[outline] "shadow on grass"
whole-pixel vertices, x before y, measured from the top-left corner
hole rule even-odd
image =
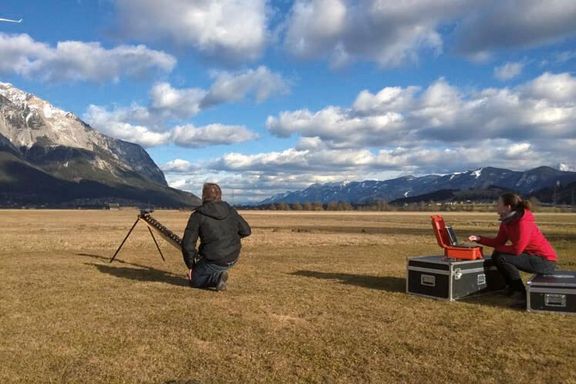
[[[329,280],[338,280],[340,283],[352,285],[391,292],[405,292],[406,280],[402,278],[386,276],[380,276],[360,275],[344,273],[336,273],[302,270],[301,270],[291,273],[293,275]]]
[[[525,311],[524,309],[512,307],[512,299],[507,297],[503,296],[501,291],[493,291],[475,295],[473,295],[459,299],[458,301],[463,302],[470,304],[486,306],[490,307],[494,307],[516,311]]]
[[[133,267],[122,267],[114,266],[113,264],[107,265],[92,263],[87,263],[87,265],[94,266],[101,272],[117,277],[127,279],[139,281],[161,282],[178,286],[189,286],[188,280],[185,278],[172,273],[164,271],[138,264],[124,262],[116,259],[115,262],[132,266]],[[78,253],[77,256],[81,256],[93,258],[109,261],[110,259],[106,257],[98,255]]]

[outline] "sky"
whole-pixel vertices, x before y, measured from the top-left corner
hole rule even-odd
[[[165,0],[1,0],[0,18],[22,22],[0,21],[0,80],[43,98],[63,110],[72,112],[103,134],[142,145],[165,174],[170,186],[200,194],[203,182],[217,182],[222,186],[225,199],[234,203],[254,203],[278,193],[306,188],[314,183],[384,180],[406,175],[445,174],[490,166],[518,170],[563,164],[576,171],[576,0]]]

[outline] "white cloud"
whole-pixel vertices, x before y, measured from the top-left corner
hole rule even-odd
[[[413,172],[422,173],[458,171],[464,168],[473,168],[487,164],[504,167],[535,166],[545,163],[545,156],[537,151],[530,143],[513,141],[504,139],[485,139],[468,145],[460,145],[430,146],[425,143],[410,148],[396,147],[372,152],[365,149],[348,150],[324,148],[315,151],[292,148],[279,152],[271,152],[248,155],[237,153],[229,153],[204,166],[214,171],[259,173],[268,175],[292,173],[314,175],[330,175],[339,180],[353,176],[356,181],[366,179],[366,175],[375,175],[384,172]]]
[[[554,74],[547,72],[522,87],[522,91],[527,95],[534,99],[540,100],[544,102],[548,101],[550,104],[574,106],[576,103],[576,78],[572,76],[568,73]]]
[[[448,145],[440,147],[434,147],[425,142],[411,148],[398,147],[371,152],[364,149],[352,150],[331,149],[326,147],[307,150],[292,148],[283,151],[252,154],[229,153],[213,161],[198,163],[196,168],[186,170],[188,163],[180,167],[163,167],[170,185],[194,192],[200,191],[203,181],[213,181],[220,183],[226,194],[225,198],[237,202],[258,202],[272,195],[290,190],[304,189],[314,183],[320,183],[371,180],[384,180],[408,174],[419,175],[434,173],[445,173],[475,169],[479,167],[492,166],[513,169],[525,169],[547,164],[551,151],[556,149],[535,146],[529,143],[500,139],[493,140],[485,139],[469,145]],[[571,156],[571,150],[564,146],[563,151],[565,160]]]
[[[539,77],[516,88],[489,88],[481,90],[464,92],[451,85],[444,79],[440,79],[425,89],[413,87],[387,87],[375,94],[368,91],[361,91],[351,108],[328,106],[318,111],[301,110],[281,112],[278,116],[268,116],[267,127],[272,134],[281,137],[287,137],[294,134],[311,140],[306,143],[317,145],[319,141],[331,148],[346,148],[399,146],[412,147],[422,140],[443,142],[470,143],[480,140],[499,138],[514,140],[530,140],[536,138],[558,139],[575,137],[573,122],[576,118],[576,79],[569,74],[555,74],[545,73]]]
[[[415,0],[411,1],[349,0],[296,0],[284,24],[283,30],[284,44],[287,50],[297,57],[308,59],[328,59],[332,67],[338,67],[357,60],[372,61],[383,67],[395,67],[418,61],[420,55],[427,50],[437,54],[445,49],[446,42],[451,42],[449,48],[476,60],[485,60],[493,51],[503,48],[528,48],[553,43],[576,35],[576,3],[572,0],[553,0],[544,2],[539,0]]]
[[[166,118],[177,118],[184,119],[195,115],[200,112],[200,105],[202,101],[206,96],[207,92],[205,90],[196,88],[182,89],[175,89],[168,83],[156,83],[150,91],[150,109],[155,112],[159,113]]]
[[[524,65],[523,63],[517,62],[513,63],[509,62],[494,69],[494,76],[499,80],[503,81],[512,79],[520,75],[523,69]]]
[[[455,172],[490,166],[519,170],[559,163],[573,164],[573,154],[576,138],[573,122],[576,118],[576,79],[568,74],[545,74],[514,88],[491,88],[475,90],[461,90],[441,78],[426,88],[410,87],[388,87],[377,92],[361,91],[351,107],[328,106],[318,111],[301,110],[284,112],[268,119],[268,130],[278,136],[299,135],[298,144],[285,150],[250,154],[228,153],[215,160],[203,163],[188,176],[184,172],[167,174],[186,189],[195,190],[202,187],[198,180],[216,179],[233,189],[238,201],[259,201],[274,194],[288,190],[302,189],[314,183],[375,179],[382,180],[409,174],[417,175]],[[390,120],[390,116],[398,116],[396,121]]]
[[[256,69],[233,73],[229,72],[219,72],[215,75],[215,79],[208,92],[201,102],[203,107],[207,107],[225,102],[238,101],[242,100],[251,94],[258,102],[262,102],[274,96],[288,93],[289,89],[289,83],[280,75],[271,71],[266,66],[261,66]]]
[[[176,173],[191,173],[199,169],[199,166],[193,164],[186,160],[180,159],[175,159],[164,164],[159,167],[165,172]]]
[[[89,124],[101,132],[112,137],[136,143],[146,147],[151,147],[173,143],[180,146],[197,148],[215,145],[225,145],[239,143],[255,139],[258,137],[255,133],[242,126],[234,126],[218,124],[212,124],[201,127],[196,127],[190,124],[177,126],[172,128],[160,127],[161,129],[153,130],[154,122],[153,118],[146,109],[136,105],[129,108],[118,108],[111,111],[99,106],[90,105],[83,117]]]
[[[118,11],[118,28],[125,37],[140,39],[148,41],[167,40],[177,45],[182,46],[192,47],[204,55],[236,61],[251,60],[258,58],[264,48],[268,36],[267,25],[267,9],[265,0],[219,0],[201,1],[171,0],[169,6],[156,0],[116,0],[115,4]]]
[[[270,171],[258,171],[256,166],[253,170],[224,170],[222,166],[214,162],[201,164],[200,169],[188,173],[176,172],[166,172],[166,179],[171,186],[197,193],[201,190],[203,182],[218,182],[223,189],[223,198],[234,203],[257,202],[276,194],[290,190],[303,189],[314,183],[338,182],[345,179],[356,180],[359,176],[354,172],[349,172],[345,170],[334,169],[328,172],[310,172],[306,171],[296,172],[291,171],[289,167],[282,167],[282,162],[278,163],[278,169],[270,168]],[[394,176],[398,173],[390,173],[390,176]]]
[[[297,0],[285,24],[285,46],[294,55],[304,58],[329,58],[334,66],[340,66],[352,60],[365,60],[374,61],[383,67],[396,67],[408,62],[416,61],[420,52],[424,50],[440,52],[443,46],[441,35],[436,30],[441,22],[450,20],[462,11],[470,1],[436,0],[418,0],[407,2],[386,2],[375,0],[360,2],[345,0]]]
[[[489,52],[503,48],[527,48],[552,43],[576,34],[576,2],[569,0],[552,0],[548,1],[532,0],[489,0],[480,2],[476,2],[457,30],[457,49],[464,54],[475,55]]]
[[[304,57],[312,57],[335,48],[346,26],[347,7],[344,1],[340,0],[319,0],[315,1],[295,1],[288,24],[286,35],[286,43],[288,48],[295,54]]]
[[[167,144],[170,140],[171,133],[167,132],[156,132],[150,129],[148,126],[125,122],[125,118],[126,114],[134,116],[141,112],[139,108],[129,109],[121,109],[113,111],[109,111],[104,108],[94,105],[90,105],[82,118],[99,131],[112,137],[139,144],[146,147],[157,146]]]
[[[58,42],[56,46],[52,47],[47,44],[35,41],[27,34],[11,35],[0,33],[0,73],[11,73],[48,82],[81,81],[103,82],[110,81],[118,81],[122,76],[139,77],[149,76],[157,72],[170,72],[176,64],[176,59],[172,56],[160,51],[152,50],[142,45],[131,46],[123,45],[108,49],[95,42],[68,41]]]
[[[243,126],[237,126],[217,124],[211,124],[203,127],[196,127],[192,125],[185,125],[173,127],[171,138],[174,143],[179,146],[196,148],[215,145],[226,145],[245,142],[256,139],[257,135]]]
[[[270,98],[289,92],[289,83],[280,74],[272,72],[267,67],[261,66],[256,69],[251,69],[235,72],[222,71],[215,74],[213,83],[208,90],[197,88],[184,88],[178,89],[167,83],[163,82],[155,84],[150,92],[150,114],[159,115],[165,119],[185,119],[196,115],[206,108],[229,102],[238,102],[252,96],[257,102],[262,102]]]
[[[178,89],[165,82],[155,84],[150,91],[150,101],[148,107],[135,104],[128,107],[116,106],[110,109],[102,106],[91,105],[84,115],[84,119],[97,129],[113,137],[129,140],[147,146],[155,146],[171,142],[184,147],[202,147],[210,145],[233,144],[252,140],[259,137],[245,126],[215,124],[210,124],[203,127],[196,127],[191,124],[183,124],[173,127],[173,120],[181,121],[196,115],[206,108],[227,102],[237,102],[253,96],[259,102],[289,91],[289,83],[280,75],[271,71],[262,65],[256,69],[236,72],[219,72],[214,76],[215,80],[209,90],[198,88],[186,88]]]

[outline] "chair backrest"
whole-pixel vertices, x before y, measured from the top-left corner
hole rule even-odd
[[[438,244],[441,248],[445,248],[451,245],[451,241],[448,237],[448,233],[447,233],[445,221],[441,215],[432,215],[431,217],[433,230],[437,240]]]

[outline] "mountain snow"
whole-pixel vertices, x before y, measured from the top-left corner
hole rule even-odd
[[[31,148],[41,138],[49,141],[55,146],[59,145],[93,151],[95,147],[107,146],[103,135],[83,124],[81,120],[71,113],[66,112],[33,95],[18,89],[7,83],[0,83],[0,95],[10,102],[4,104],[2,116],[0,123],[0,133],[9,139],[14,146]],[[27,114],[22,117],[22,110]]]
[[[167,185],[163,174],[143,148],[138,145],[115,139],[100,133],[92,128],[72,113],[64,111],[33,95],[17,88],[8,83],[0,83],[0,140],[7,139],[14,149],[24,154],[33,147],[41,147],[45,151],[55,150],[59,148],[68,148],[84,150],[92,154],[93,159],[91,164],[94,168],[115,173],[111,170],[134,171],[147,178],[163,185]],[[63,168],[68,167],[62,163]]]

